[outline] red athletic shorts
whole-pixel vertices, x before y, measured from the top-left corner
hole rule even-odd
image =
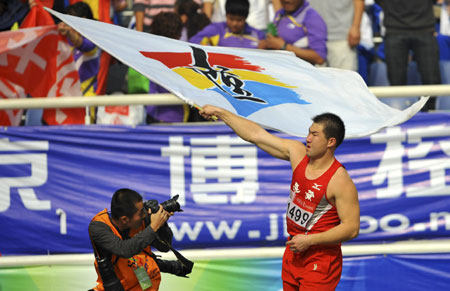
[[[313,246],[302,252],[295,253],[287,246],[283,255],[282,272],[283,287],[284,291],[298,290],[303,291],[309,290],[320,291],[324,291],[335,290],[340,280],[342,269],[342,254],[340,246]]]

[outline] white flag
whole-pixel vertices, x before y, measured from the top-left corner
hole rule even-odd
[[[410,107],[402,111],[390,107],[381,102],[368,89],[361,77],[355,72],[329,68],[317,68],[290,53],[275,51],[203,46],[136,31],[118,26],[62,14],[48,9],[52,13],[120,61],[136,70],[190,104],[194,103],[200,106],[211,104],[221,107],[258,123],[263,126],[297,136],[306,136],[311,122],[311,118],[320,113],[329,112],[339,115],[346,125],[346,137],[359,137],[369,135],[383,128],[404,122],[410,118],[423,107],[428,98],[423,97]]]

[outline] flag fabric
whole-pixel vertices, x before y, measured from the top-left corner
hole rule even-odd
[[[53,7],[53,0],[35,0],[35,5],[32,7],[20,26],[20,28],[26,28],[51,25],[55,24],[52,17],[49,13],[44,10],[44,7]]]
[[[11,98],[26,98],[23,88],[7,80],[0,76],[0,97],[4,99]],[[15,109],[11,110],[0,110],[0,125],[7,126],[16,126],[20,125],[23,112],[23,109]],[[1,54],[0,57],[1,59]]]
[[[258,123],[263,126],[297,136],[306,136],[311,122],[311,118],[320,113],[331,112],[340,116],[346,125],[347,131],[346,137],[359,137],[369,135],[385,127],[401,123],[407,120],[422,108],[428,98],[423,97],[413,105],[402,111],[390,107],[381,102],[368,89],[361,77],[355,72],[329,68],[317,68],[287,52],[204,46],[184,42],[133,30],[122,27],[61,14],[50,10],[49,11],[116,58],[165,88],[189,104],[205,105],[210,104],[221,107]]]
[[[0,33],[0,98],[48,97],[48,98],[68,96],[81,96],[79,77],[74,62],[70,46],[58,33],[55,25],[35,27]],[[43,120],[49,125],[72,124],[84,124],[85,108],[65,108],[63,109],[44,109]],[[21,110],[5,110],[0,112],[0,121],[2,125],[19,125],[22,112]]]

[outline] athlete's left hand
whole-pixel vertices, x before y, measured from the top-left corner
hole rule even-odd
[[[286,245],[289,246],[290,250],[294,252],[295,253],[303,251],[307,249],[311,246],[310,240],[310,236],[306,235],[299,234],[297,235],[296,235],[290,240],[286,242]]]

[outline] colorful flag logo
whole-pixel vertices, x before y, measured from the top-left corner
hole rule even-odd
[[[140,51],[143,56],[156,60],[164,64],[165,66],[181,76],[192,85],[198,89],[215,91],[223,96],[237,109],[238,115],[247,116],[263,108],[286,103],[309,104],[298,95],[293,89],[298,87],[288,85],[267,74],[262,73],[265,69],[258,65],[254,65],[243,58],[235,55],[207,52],[200,48],[191,46],[192,52],[181,53],[175,52],[148,52]]]
[[[345,137],[359,137],[371,134],[387,126],[391,126],[405,121],[415,114],[426,102],[426,97],[402,111],[390,107],[383,103],[370,92],[361,77],[355,72],[330,68],[317,68],[295,56],[294,53],[222,47],[202,46],[146,33],[135,31],[118,26],[62,14],[49,10],[58,17],[120,61],[129,66],[190,104],[194,103],[200,106],[207,104],[218,106],[258,123],[262,126],[297,136],[306,136],[313,116],[326,112],[331,112],[340,116],[348,129]]]

